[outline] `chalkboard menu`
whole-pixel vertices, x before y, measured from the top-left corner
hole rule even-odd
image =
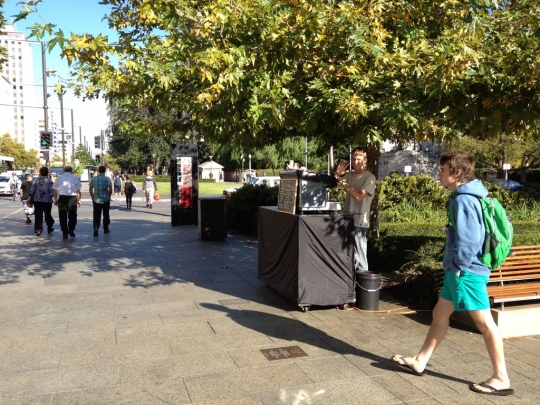
[[[297,192],[298,188],[298,178],[290,179],[284,179],[282,178],[280,182],[279,188],[278,205],[278,211],[290,213],[295,214]]]

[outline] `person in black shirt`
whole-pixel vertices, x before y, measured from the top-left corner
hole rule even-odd
[[[25,174],[25,182],[21,186],[19,193],[23,206],[24,212],[26,216],[26,223],[29,224],[32,222],[30,216],[33,215],[34,209],[33,207],[27,207],[27,200],[29,196],[29,192],[32,185],[32,176],[29,174]]]

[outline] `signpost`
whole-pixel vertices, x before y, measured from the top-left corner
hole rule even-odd
[[[505,170],[505,180],[508,180],[508,170],[512,169],[511,168],[511,164],[505,163],[503,165],[503,170]]]

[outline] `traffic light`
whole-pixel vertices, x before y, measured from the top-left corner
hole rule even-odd
[[[95,147],[96,149],[100,149],[101,147],[100,143],[101,139],[101,137],[100,136],[96,136],[94,137],[95,141]]]
[[[52,132],[46,131],[40,131],[40,148],[43,149],[50,148],[52,144]]]
[[[96,155],[95,161],[98,165],[100,162],[100,157],[102,157],[98,154],[99,155]]]

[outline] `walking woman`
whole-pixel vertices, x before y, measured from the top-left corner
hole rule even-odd
[[[51,212],[53,201],[53,182],[49,176],[49,171],[47,167],[42,167],[39,171],[39,177],[34,180],[30,189],[29,196],[33,201],[35,220],[34,229],[37,236],[41,236],[43,229],[43,217],[45,217],[45,222],[47,226],[48,235],[54,231],[53,225],[55,221],[52,217]]]
[[[143,182],[143,191],[146,195],[147,208],[149,207],[151,210],[154,199],[154,194],[156,190],[157,192],[157,186],[152,171],[148,171],[146,176]]]
[[[125,195],[126,199],[126,207],[129,211],[130,210],[132,205],[132,200],[133,194],[137,193],[136,192],[136,188],[135,183],[131,180],[131,176],[127,173],[125,176],[125,181],[123,184],[123,191]]]

